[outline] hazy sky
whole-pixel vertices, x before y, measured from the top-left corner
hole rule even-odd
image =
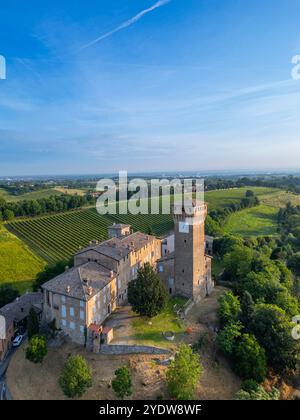
[[[121,169],[132,171],[179,170],[300,168],[300,80],[294,81],[291,76],[292,57],[300,53],[300,4],[299,0],[108,0],[67,0],[37,1],[10,0],[0,7],[0,52],[7,60],[7,80],[0,80],[0,175],[114,172]]]

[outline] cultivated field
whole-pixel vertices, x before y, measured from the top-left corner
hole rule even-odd
[[[75,211],[63,213],[8,223],[6,226],[10,231],[23,240],[39,255],[47,261],[51,263],[64,259],[69,259],[80,247],[88,245],[92,239],[96,239],[100,241],[107,239],[107,232],[108,226],[115,222],[130,223],[134,230],[138,230],[148,233],[150,228],[155,235],[161,235],[169,231],[172,227],[172,220],[170,215],[118,215],[114,216],[108,215],[103,216],[98,214],[95,209],[85,209]]]
[[[22,292],[26,292],[26,289],[30,289],[33,282],[38,272],[43,271],[46,262],[39,258],[19,239],[6,230],[2,224],[0,224],[0,283],[12,283]]]
[[[168,215],[108,215],[102,216],[97,213],[95,209],[86,208],[79,210],[14,221],[5,225],[10,233],[3,229],[7,236],[2,235],[0,259],[1,272],[0,281],[19,282],[21,288],[25,288],[41,269],[44,262],[51,263],[64,259],[68,259],[81,247],[88,245],[90,241],[94,239],[103,240],[107,239],[107,228],[114,222],[130,223],[134,230],[139,230],[147,233],[152,232],[156,235],[161,236],[172,230],[173,226],[172,217]],[[212,191],[205,194],[205,199],[208,204],[209,210],[222,208],[231,203],[238,203],[249,188],[260,198],[260,206],[243,210],[233,214],[229,217],[225,226],[225,232],[247,236],[277,235],[277,214],[279,207],[285,206],[288,201],[300,203],[300,196],[271,188],[251,187],[229,190]],[[41,192],[46,193],[49,189]],[[51,194],[55,190],[51,189]]]
[[[51,196],[58,195],[62,195],[62,192],[57,190],[53,188],[48,188],[50,189],[45,189],[31,192],[19,195],[15,195],[9,194],[6,190],[2,189],[0,189],[0,197],[2,197],[8,202],[15,202],[25,200],[35,200],[43,198],[48,198]]]

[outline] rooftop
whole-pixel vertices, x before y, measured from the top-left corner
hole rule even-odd
[[[8,324],[14,321],[19,322],[28,316],[30,310],[33,305],[36,309],[39,305],[41,310],[42,298],[42,293],[36,292],[38,293],[26,293],[12,302],[0,308],[0,315],[4,316],[6,320],[7,324]]]
[[[77,252],[76,256],[89,250],[93,250],[98,253],[112,258],[118,261],[121,260],[128,255],[133,251],[137,251],[141,249],[156,239],[154,236],[148,235],[140,232],[136,232],[129,235],[121,237],[115,237],[107,240],[99,244],[90,245],[90,246]]]
[[[88,262],[80,266],[72,268],[68,270],[49,281],[44,284],[42,288],[50,291],[56,293],[86,301],[90,299],[112,281],[115,277],[115,273],[95,262]]]

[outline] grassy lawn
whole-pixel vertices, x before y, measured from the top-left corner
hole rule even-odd
[[[278,208],[273,207],[263,204],[259,205],[259,206],[243,210],[230,215],[225,225],[225,231],[228,233],[236,234],[244,236],[272,236],[277,235],[277,220]]]
[[[263,204],[274,207],[279,208],[284,208],[289,201],[294,206],[300,205],[300,196],[299,194],[283,191],[279,191],[272,194],[263,195],[259,197],[261,204]]]
[[[181,320],[179,319],[174,311],[174,304],[177,304],[178,307],[182,307],[187,300],[183,298],[175,297],[170,299],[167,306],[163,312],[150,320],[148,318],[140,317],[135,318],[132,323],[132,326],[134,330],[134,337],[140,344],[166,347],[171,348],[173,347],[182,340],[182,336],[185,330],[185,327]],[[175,339],[173,342],[165,339],[162,333],[167,331],[171,331],[175,333]],[[150,321],[153,325],[148,325]]]
[[[206,192],[205,195],[205,200],[208,204],[209,211],[211,210],[223,208],[233,203],[237,203],[244,197],[247,190],[252,190],[256,196],[258,196],[261,200],[261,195],[266,199],[271,195],[278,192],[278,189],[263,187],[244,187],[242,188],[238,188],[226,190],[221,190]]]
[[[34,255],[30,249],[20,240],[6,230],[2,224],[0,224],[0,283],[13,283],[21,292],[25,292],[27,289],[31,289],[32,283],[38,272],[42,271],[45,265],[45,262]]]

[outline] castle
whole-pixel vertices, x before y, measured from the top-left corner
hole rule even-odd
[[[146,263],[150,264],[155,267],[162,281],[166,286],[170,295],[181,295],[196,301],[210,293],[213,287],[211,276],[211,258],[205,254],[205,228],[206,204],[194,202],[189,209],[182,212],[174,204],[174,233],[172,245],[172,235],[162,240],[150,235],[139,232],[132,232],[131,226],[123,224],[114,224],[108,228],[109,239],[103,242],[92,241],[89,246],[78,251],[74,257],[74,267],[59,275],[42,286],[44,298],[43,311],[43,318],[46,323],[56,320],[56,326],[60,328],[76,342],[84,343],[86,339],[86,330],[95,328],[100,329],[109,315],[118,307],[127,303],[128,283],[136,277],[138,269]]]

